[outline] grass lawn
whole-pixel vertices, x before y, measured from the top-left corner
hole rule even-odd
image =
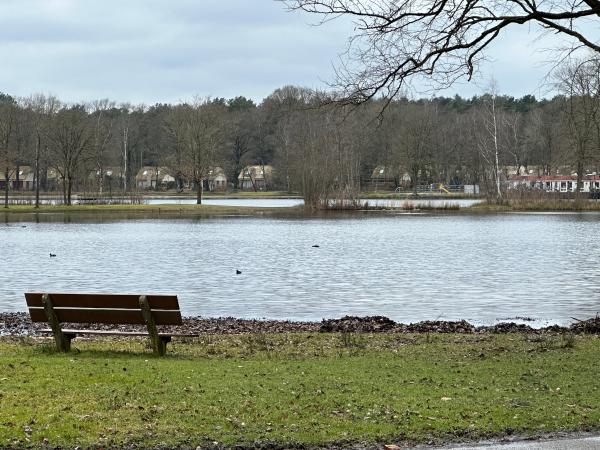
[[[34,206],[26,205],[11,205],[8,209],[0,208],[0,214],[4,213],[6,219],[25,219],[33,214],[63,214],[67,216],[79,217],[105,215],[117,218],[162,218],[185,217],[202,217],[232,215],[267,215],[300,213],[301,209],[296,207],[282,208],[250,207],[187,204],[183,205],[174,204],[162,205],[145,205],[78,205],[66,206],[62,205],[56,206],[42,205],[37,210]]]
[[[321,446],[333,443],[417,442],[472,439],[512,433],[534,434],[563,430],[600,430],[600,340],[596,336],[478,335],[251,334],[228,336],[208,336],[170,344],[166,358],[156,358],[149,352],[145,339],[74,340],[75,351],[65,355],[53,352],[50,341],[30,338],[4,338],[0,340],[0,447],[101,446],[179,447],[253,445],[259,441],[278,446],[301,444]]]

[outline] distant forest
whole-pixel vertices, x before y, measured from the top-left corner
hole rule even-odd
[[[500,181],[507,166],[546,174],[577,172],[578,176],[600,171],[600,91],[596,68],[582,78],[566,71],[558,95],[551,99],[539,100],[530,95],[520,98],[490,93],[468,99],[457,96],[450,98],[373,100],[357,105],[339,105],[332,95],[292,86],[279,88],[258,104],[242,96],[231,99],[201,97],[182,104],[130,105],[104,100],[69,105],[52,96],[36,95],[26,98],[16,98],[6,94],[0,94],[0,166],[3,180],[14,179],[20,165],[34,167],[36,184],[43,191],[47,186],[48,169],[55,171],[66,204],[70,204],[72,192],[80,190],[94,172],[98,174],[97,191],[102,192],[107,168],[120,168],[119,190],[136,191],[135,176],[140,168],[146,166],[168,168],[175,179],[177,188],[193,188],[201,198],[203,182],[214,167],[222,167],[233,189],[237,188],[239,172],[247,165],[272,165],[273,171],[266,188],[300,192],[308,204],[316,205],[330,198],[351,198],[363,189],[377,167],[390,184],[411,186],[429,183],[478,184],[492,196],[502,196]],[[8,197],[9,183],[3,183]]]

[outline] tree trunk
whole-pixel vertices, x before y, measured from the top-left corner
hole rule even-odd
[[[581,200],[582,195],[581,194],[583,174],[583,170],[584,170],[582,158],[579,158],[577,164],[577,176],[575,190],[575,200],[578,204]]]
[[[40,172],[39,168],[40,152],[40,139],[39,134],[36,145],[35,162],[35,208],[39,208],[40,198]]]
[[[14,187],[14,188],[16,191],[20,191],[20,167],[18,163],[16,166],[15,176],[16,178],[16,184]]]
[[[103,164],[100,164],[99,167],[99,173],[100,171],[99,180],[99,187],[98,185],[99,193],[102,195],[104,192],[104,169]]]
[[[203,183],[203,182],[204,181],[200,180],[196,183],[197,185],[197,194],[196,203],[197,205],[201,205],[202,203]]]
[[[412,177],[413,193],[416,197],[418,194],[418,185],[419,181],[418,177],[419,171],[418,167],[413,167],[411,171],[412,173]]]
[[[64,175],[62,178],[63,202],[66,206],[68,204],[67,201],[67,183],[66,178]]]
[[[123,134],[123,149],[124,153],[123,156],[123,189],[125,195],[128,187],[128,178],[127,180],[128,168],[128,127],[126,130],[124,127]]]
[[[9,185],[9,177],[10,171],[9,167],[6,167],[5,174],[5,197],[4,208],[8,208]]]
[[[500,184],[500,175],[499,156],[498,133],[497,124],[497,120],[495,108],[495,95],[492,103],[493,125],[493,131],[494,153],[494,166],[496,190],[496,202],[500,204],[502,196]]]
[[[239,188],[239,177],[238,179],[239,174],[243,168],[240,162],[236,162],[234,167],[234,172],[232,180],[234,190],[238,190]]]
[[[72,202],[71,204],[72,185],[72,179],[69,175],[67,183],[67,205],[70,206],[71,206]]]

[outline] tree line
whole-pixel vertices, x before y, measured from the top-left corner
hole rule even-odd
[[[97,191],[103,193],[106,167],[121,168],[120,188],[124,193],[136,191],[135,175],[142,166],[170,167],[177,187],[193,186],[200,204],[204,181],[215,166],[222,167],[234,188],[238,188],[238,174],[247,165],[271,165],[275,170],[267,188],[301,192],[308,206],[319,207],[333,201],[356,199],[372,177],[373,169],[381,166],[394,186],[406,184],[412,187],[427,183],[480,184],[491,198],[499,199],[503,196],[501,182],[505,166],[540,168],[544,174],[555,174],[559,169],[577,172],[579,179],[587,172],[600,172],[600,65],[596,58],[566,63],[556,76],[557,95],[549,99],[537,99],[529,94],[519,99],[499,94],[493,85],[486,94],[467,99],[459,96],[412,99],[399,95],[392,99],[377,98],[355,105],[337,103],[334,94],[292,86],[277,89],[258,104],[247,98],[198,98],[178,104],[157,104],[152,106],[121,104],[105,99],[86,103],[65,103],[53,96],[37,94],[23,99],[0,93],[0,168],[6,180],[13,179],[20,166],[27,165],[33,167],[37,200],[40,192],[48,188],[47,178],[48,168],[58,173],[64,204],[71,204],[73,192],[79,189],[92,171],[98,174]],[[5,182],[5,203],[7,207],[10,185]]]

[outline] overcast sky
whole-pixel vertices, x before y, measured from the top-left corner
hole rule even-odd
[[[21,97],[38,92],[55,94],[63,100],[71,102],[104,98],[122,102],[153,104],[157,102],[177,102],[197,95],[230,98],[241,94],[259,101],[277,88],[289,84],[322,89],[333,76],[332,66],[343,51],[352,28],[348,23],[337,21],[318,27],[311,26],[315,17],[285,11],[282,5],[272,0],[1,0],[0,8],[0,91]],[[516,96],[532,93],[542,97],[546,91],[539,86],[548,69],[540,63],[549,57],[537,51],[542,46],[533,44],[534,37],[521,27],[504,36],[489,53],[493,61],[482,68],[484,74],[473,83],[453,86],[445,95],[459,94],[469,96],[481,93],[486,78],[493,72],[501,92]]]

